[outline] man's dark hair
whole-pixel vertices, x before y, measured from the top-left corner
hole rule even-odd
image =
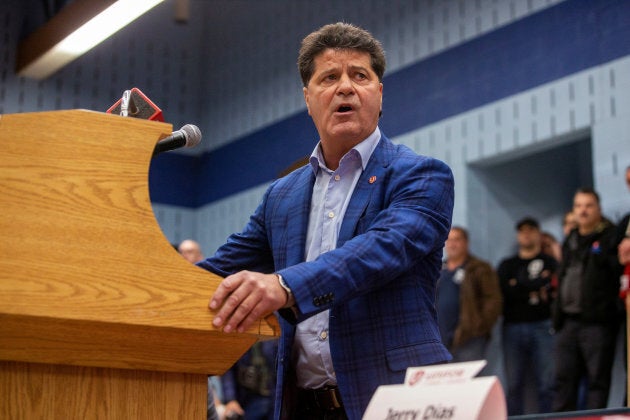
[[[364,51],[370,54],[372,69],[378,77],[379,81],[382,81],[385,70],[386,63],[384,51],[380,42],[373,37],[368,31],[354,25],[346,23],[340,22],[326,25],[306,36],[302,42],[297,63],[300,74],[304,87],[306,87],[312,76],[314,71],[314,61],[315,57],[327,49],[344,49]]]
[[[593,196],[596,200],[597,204],[600,204],[600,199],[599,195],[593,188],[589,187],[582,187],[577,189],[576,194],[580,193],[583,194],[588,194]]]
[[[526,226],[531,227],[535,229],[540,230],[540,225],[537,219],[536,219],[532,217],[528,216],[519,220],[516,225],[516,230],[519,231],[522,227]]]

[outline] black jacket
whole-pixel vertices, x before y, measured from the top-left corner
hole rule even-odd
[[[581,322],[588,323],[609,324],[618,322],[620,313],[619,280],[623,267],[618,263],[617,254],[617,233],[615,225],[604,219],[591,234],[584,236],[579,235],[578,229],[574,229],[567,237],[563,244],[563,260],[559,274],[558,298],[555,302],[554,319],[554,328],[560,329],[567,315],[562,310],[562,283],[568,266],[575,262],[581,262],[582,268],[581,314],[577,317]]]

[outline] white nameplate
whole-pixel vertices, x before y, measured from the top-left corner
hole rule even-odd
[[[374,394],[363,417],[363,420],[407,420],[416,419],[421,420],[446,419],[455,420],[488,419],[499,420],[507,418],[507,412],[505,398],[500,381],[494,376],[473,378],[485,365],[485,361],[468,362],[408,368],[404,384],[380,386]]]

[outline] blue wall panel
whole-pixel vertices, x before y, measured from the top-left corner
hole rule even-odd
[[[260,185],[276,178],[288,166],[293,162],[310,153],[314,147],[317,136],[317,132],[309,116],[305,113],[299,113],[278,124],[274,124],[203,156],[200,178],[207,185],[200,193],[198,205],[202,205],[219,199],[237,192]]]
[[[630,39],[630,2],[622,0],[608,1],[576,0],[562,3],[425,60],[393,74],[385,80],[384,110],[385,114],[381,126],[388,135],[393,137],[515,94],[628,54],[630,53],[630,42],[621,42]]]
[[[393,137],[606,62],[630,54],[630,0],[569,0],[388,75],[384,81],[384,113],[380,126],[388,136]],[[309,153],[315,145],[317,135],[309,116],[304,111],[199,157],[160,156],[152,165],[150,182],[152,202],[187,207],[198,207],[272,180],[288,165]],[[195,185],[204,186],[193,193],[194,188],[185,186],[193,180]],[[170,176],[160,176],[165,171]]]
[[[200,157],[190,156],[174,153],[163,153],[153,158],[149,172],[149,185],[151,201],[155,203],[167,204],[190,208],[194,208],[199,207],[199,189],[204,183],[201,182],[201,171],[202,161]]]

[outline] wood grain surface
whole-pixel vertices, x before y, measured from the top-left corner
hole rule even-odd
[[[0,381],[0,393],[2,400],[0,404],[0,418],[26,420],[33,419],[62,420],[127,419],[139,420],[206,419],[208,387],[206,375],[95,368],[0,361],[0,369],[5,380]]]
[[[0,359],[25,362],[210,374],[222,373],[256,341],[280,336],[277,321],[273,315],[242,334],[226,334],[212,327],[212,312],[207,309],[208,299],[222,279],[186,262],[173,248],[161,231],[152,211],[148,187],[148,173],[153,147],[158,140],[172,132],[172,125],[89,111],[74,110],[5,115],[0,117]]]

